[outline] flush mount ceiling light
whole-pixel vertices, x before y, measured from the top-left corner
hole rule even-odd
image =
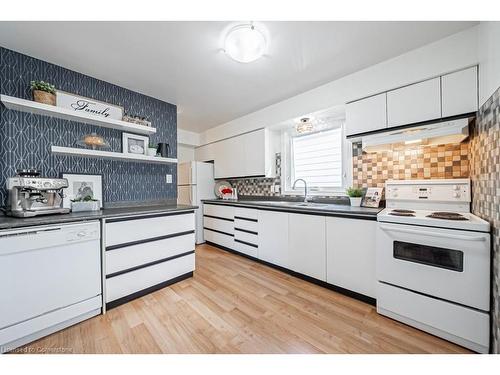
[[[310,118],[301,118],[299,124],[296,125],[296,129],[297,133],[301,134],[306,133],[313,131],[314,127],[312,123],[310,122]]]
[[[241,24],[231,28],[225,38],[224,46],[224,50],[233,60],[243,63],[248,63],[259,59],[265,52],[267,45],[266,37],[262,31],[258,29],[253,24],[249,23],[250,24]]]

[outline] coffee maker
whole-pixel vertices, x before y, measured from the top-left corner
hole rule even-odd
[[[40,215],[62,213],[68,213],[70,209],[62,207],[64,194],[63,189],[68,187],[68,183],[67,179],[47,178],[40,177],[40,173],[35,169],[18,170],[15,177],[8,178],[6,182],[8,194],[8,200],[6,210],[6,215],[17,217],[31,217]]]

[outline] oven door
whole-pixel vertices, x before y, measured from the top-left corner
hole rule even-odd
[[[486,233],[472,232],[448,229],[415,226],[379,222],[377,233],[377,279],[382,282],[439,298],[479,309],[489,312],[490,298],[490,235]]]

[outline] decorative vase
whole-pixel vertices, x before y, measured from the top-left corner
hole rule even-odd
[[[349,197],[351,206],[358,207],[361,205],[362,197]]]
[[[149,147],[148,150],[148,156],[156,156],[157,152],[157,150],[158,149]]]
[[[39,90],[33,90],[33,93],[34,101],[37,102],[41,103],[55,106],[56,104],[56,95],[54,94]]]

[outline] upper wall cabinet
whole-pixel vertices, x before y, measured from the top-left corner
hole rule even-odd
[[[433,79],[400,88],[387,93],[387,115],[388,127],[404,125],[441,118],[441,97],[440,78],[438,77]]]
[[[211,144],[207,144],[196,148],[195,151],[195,160],[207,162],[208,161],[213,161],[215,158],[214,148],[214,144],[212,142]]]
[[[224,178],[245,177],[255,176],[272,177],[275,175],[275,158],[277,135],[267,129],[261,129],[220,141],[204,146],[197,149],[196,159],[201,161],[214,160],[214,173],[216,179]]]
[[[475,66],[470,68],[445,75],[441,77],[442,93],[442,117],[446,117],[478,111],[478,73],[477,66]]]
[[[386,128],[387,124],[386,97],[386,93],[382,93],[377,95],[346,104],[346,132],[347,136],[374,131]]]

